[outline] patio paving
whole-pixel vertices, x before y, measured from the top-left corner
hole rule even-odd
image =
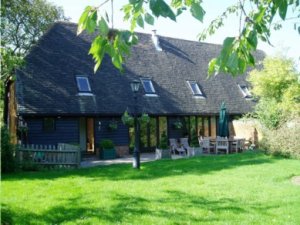
[[[130,155],[127,155],[129,156],[125,156],[125,157],[108,160],[102,160],[94,158],[87,159],[82,161],[80,167],[83,168],[99,166],[103,166],[108,165],[117,164],[132,163],[133,159],[131,158],[134,156]],[[140,156],[140,162],[142,163],[144,162],[155,161],[155,153],[142,153]],[[172,159],[175,159],[184,158],[184,156],[172,155]]]

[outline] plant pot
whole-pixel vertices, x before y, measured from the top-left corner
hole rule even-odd
[[[171,159],[171,153],[169,149],[156,149],[156,159]]]
[[[115,159],[116,157],[116,151],[113,147],[112,149],[102,149],[100,153],[100,159],[105,159],[103,160],[110,159]]]

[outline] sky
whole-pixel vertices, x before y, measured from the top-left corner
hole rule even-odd
[[[144,29],[140,28],[135,29],[139,32],[150,33],[153,29],[157,30],[157,34],[163,36],[171,37],[188,40],[198,41],[197,35],[204,29],[207,28],[210,22],[221,14],[229,6],[235,3],[238,0],[203,0],[202,6],[206,12],[203,23],[200,22],[191,16],[189,12],[186,12],[179,16],[176,22],[160,17],[155,22],[154,26],[146,25]],[[300,35],[294,28],[294,21],[288,20],[283,25],[282,29],[278,31],[272,31],[270,41],[272,46],[265,43],[259,42],[258,49],[263,50],[268,55],[277,55],[279,54],[294,60],[299,71],[300,71]],[[85,7],[89,5],[94,6],[100,5],[105,0],[47,0],[54,4],[63,8],[66,16],[73,22],[77,23]],[[224,26],[217,31],[213,36],[209,36],[204,42],[219,44],[222,44],[225,37],[232,36],[237,36],[239,32],[239,17],[233,15],[228,18]],[[129,29],[129,23],[123,22],[123,15],[120,9],[123,5],[129,2],[126,0],[114,0],[114,28],[123,29]],[[107,11],[108,15],[111,16],[111,4],[108,3],[101,7],[101,12]],[[287,18],[292,17],[293,15],[291,9],[288,13]]]

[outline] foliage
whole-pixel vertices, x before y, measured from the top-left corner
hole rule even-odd
[[[52,23],[59,20],[65,20],[64,14],[62,8],[53,5],[43,0],[3,0],[1,3],[1,24],[0,28],[1,38],[1,73],[0,90],[1,88],[0,97],[0,111],[2,111],[4,97],[5,83],[10,76],[13,76],[16,68],[24,64],[23,58],[30,49],[45,32]]]
[[[133,117],[129,115],[128,111],[126,110],[122,116],[122,118],[121,118],[124,125],[131,126],[135,125],[134,124],[134,119]]]
[[[100,147],[103,149],[113,149],[114,147],[113,141],[109,139],[102,139],[100,143]]]
[[[289,117],[294,116],[300,116],[300,84],[298,80],[300,75],[294,68],[292,61],[284,58],[266,58],[263,62],[263,68],[259,70],[255,70],[251,71],[248,79],[252,86],[252,93],[260,100],[256,106],[254,115],[260,120],[262,124],[268,128],[276,128]]]
[[[194,18],[202,22],[206,11],[203,9],[201,0],[191,0],[187,1],[179,0],[172,0],[168,3],[163,0],[152,0],[148,1],[138,0],[132,0],[121,8],[125,21],[130,21],[130,30],[126,31],[122,31],[110,30],[108,25],[109,21],[107,14],[101,7],[109,1],[107,0],[97,7],[87,6],[81,16],[78,23],[78,34],[85,30],[90,33],[97,32],[97,36],[93,42],[90,51],[95,61],[95,72],[99,67],[106,53],[110,56],[115,67],[121,70],[123,69],[122,64],[129,53],[131,46],[137,43],[137,36],[133,33],[137,26],[144,28],[144,24],[154,25],[156,18],[163,17],[168,18],[174,21],[185,11],[189,11]],[[219,56],[210,61],[208,71],[209,74],[224,72],[234,75],[242,74],[246,71],[247,67],[255,65],[255,59],[252,52],[256,50],[259,39],[270,44],[269,39],[271,35],[271,26],[274,25],[274,19],[278,14],[281,21],[286,20],[287,9],[292,8],[295,15],[295,28],[300,32],[300,27],[296,20],[300,17],[299,8],[299,0],[276,0],[264,1],[250,0],[249,5],[245,5],[245,1],[241,1],[227,8],[222,15],[211,22],[210,26],[199,35],[201,40],[214,33],[223,25],[224,20],[231,14],[236,14],[240,13],[239,37],[226,37],[223,43],[223,47]],[[276,28],[280,29],[278,22]]]
[[[284,159],[253,152],[247,152],[242,154],[218,155],[212,155],[208,157],[197,157],[174,160],[164,160],[142,163],[140,171],[133,170],[131,164],[125,164],[68,170],[33,172],[26,172],[3,175],[1,181],[1,205],[2,221],[13,221],[9,224],[33,224],[131,224],[135,225],[166,224],[261,224],[269,225],[274,224],[299,224],[300,199],[299,188],[290,182],[292,176],[299,175],[300,167],[299,160]]]
[[[173,126],[174,128],[179,130],[183,128],[183,125],[181,121],[177,120],[178,121],[173,122]]]
[[[277,129],[276,130],[264,129],[263,132],[263,139],[260,143],[260,146],[264,149],[269,153],[276,155],[281,155],[287,157],[294,157],[300,159],[299,136],[300,138],[300,118],[296,119],[294,119],[289,121],[289,122],[284,124]]]
[[[109,122],[108,127],[109,130],[113,131],[117,130],[118,126],[118,125],[117,121],[113,120]]]
[[[16,163],[15,158],[15,152],[16,148],[10,141],[10,135],[6,127],[4,126],[2,127],[1,128],[1,170],[3,173],[16,171],[15,170]]]
[[[138,118],[138,119],[140,123],[143,123],[148,124],[150,122],[150,118],[148,114],[144,113]]]
[[[191,131],[191,141],[190,146],[193,147],[199,147],[199,142],[197,134],[195,129],[193,128]]]
[[[159,147],[158,145],[159,149],[166,150],[168,149],[168,141],[167,136],[165,131],[163,131],[160,138]]]
[[[61,7],[54,6],[54,5],[44,0],[3,0],[1,6],[1,46],[7,49],[11,49],[14,55],[25,55],[33,45],[37,43],[37,41],[53,22],[60,20],[66,20],[64,13]]]

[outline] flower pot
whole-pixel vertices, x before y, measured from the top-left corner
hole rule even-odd
[[[116,152],[114,148],[110,149],[101,149],[100,155],[100,159],[105,159],[103,160],[110,159],[115,159],[116,157]]]

